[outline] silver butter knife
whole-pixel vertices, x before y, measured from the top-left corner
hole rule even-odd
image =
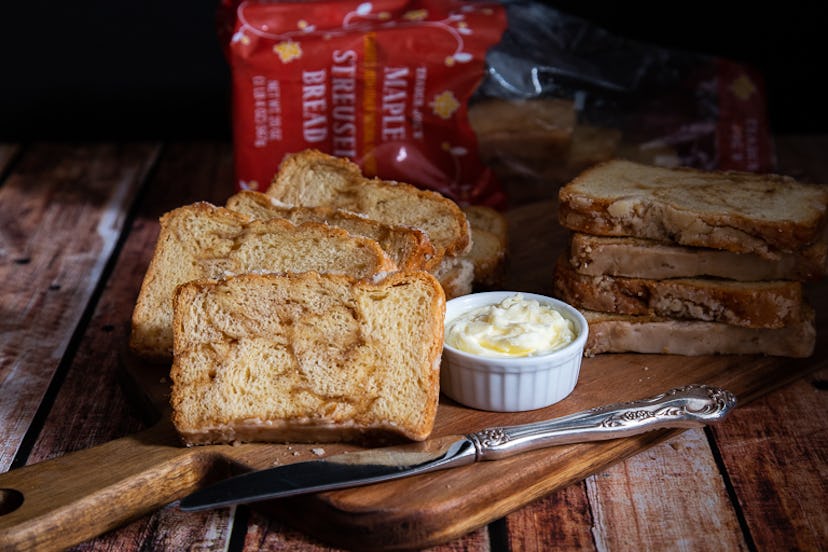
[[[290,464],[247,473],[226,479],[191,494],[181,500],[180,509],[192,511],[365,485],[466,465],[483,460],[496,460],[537,449],[558,445],[620,438],[658,429],[698,427],[721,420],[736,404],[736,397],[727,390],[704,385],[691,385],[674,389],[656,396],[635,401],[608,405],[542,422],[506,427],[495,427],[464,435],[455,435],[432,439],[419,443],[349,452],[321,459]]]

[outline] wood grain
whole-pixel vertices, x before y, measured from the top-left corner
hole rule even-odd
[[[585,482],[557,490],[505,518],[509,549],[530,552],[543,552],[555,550],[588,550],[593,548],[593,515],[586,491]]]
[[[761,550],[821,550],[828,541],[828,517],[812,515],[825,508],[828,489],[828,436],[823,415],[828,409],[828,371],[823,363],[822,368],[772,394],[735,411],[729,423],[713,429],[713,434],[755,548]],[[781,172],[815,183],[828,183],[828,169],[824,157],[828,142],[825,137],[791,136],[778,139]],[[823,287],[809,286],[806,293],[812,303],[823,305],[817,313],[822,323],[818,347],[826,351],[824,323],[828,315],[823,298],[826,292]]]
[[[561,415],[611,401],[639,398],[678,384],[701,382],[723,385],[739,394],[741,405],[730,419],[711,432],[732,480],[723,481],[703,433],[657,432],[619,441],[562,447],[510,459],[386,484],[264,504],[251,513],[244,548],[327,550],[344,544],[362,549],[422,548],[436,545],[435,550],[488,550],[487,523],[522,508],[505,520],[511,549],[549,549],[556,545],[661,547],[670,536],[686,538],[688,525],[670,525],[677,515],[688,514],[691,523],[714,524],[713,535],[726,536],[724,548],[739,549],[746,546],[734,524],[737,515],[745,519],[755,543],[808,546],[825,538],[825,525],[814,521],[815,502],[828,495],[824,486],[825,444],[817,418],[806,424],[792,423],[748,447],[727,448],[755,434],[763,422],[746,417],[730,438],[725,430],[755,399],[772,401],[793,388],[799,400],[785,403],[790,414],[825,406],[824,392],[807,395],[800,383],[824,381],[828,350],[821,344],[814,358],[803,362],[755,357],[687,358],[647,355],[609,355],[585,361],[579,384],[572,396],[555,406],[529,413],[504,414],[475,412],[443,399],[434,435],[472,431],[483,427],[526,422]],[[218,175],[227,171],[227,162],[208,158],[227,150],[209,145],[175,146],[165,151],[116,267],[74,355],[31,460],[42,460],[94,444],[99,446],[0,475],[0,488],[25,488],[30,508],[46,515],[21,532],[20,517],[0,516],[0,540],[13,535],[42,548],[68,545],[119,525],[119,529],[84,544],[83,549],[180,549],[198,535],[209,550],[226,547],[233,513],[225,509],[201,515],[185,514],[175,509],[174,498],[223,473],[313,458],[308,446],[256,445],[183,449],[163,426],[108,442],[139,425],[124,406],[124,396],[108,398],[99,408],[91,399],[73,412],[72,401],[90,392],[83,383],[88,372],[92,386],[112,389],[116,347],[105,349],[124,334],[132,302],[154,239],[157,214],[193,199],[224,201]],[[509,287],[549,293],[551,286],[551,262],[565,242],[554,222],[554,201],[519,208],[510,213],[514,236]],[[149,367],[135,378],[149,405],[163,410],[167,388]],[[749,454],[785,471],[762,472],[761,486],[751,479]],[[45,473],[61,473],[67,466],[79,475],[56,488],[45,484]],[[819,313],[828,312],[825,284],[813,287]],[[806,458],[803,473],[784,463],[785,454]],[[707,500],[722,517],[692,509],[694,500]],[[729,505],[723,487],[731,484],[741,500]],[[756,452],[770,441],[779,445],[771,457]],[[115,460],[103,474],[95,456]],[[793,381],[793,386],[766,399],[760,397]],[[669,490],[682,490],[689,499],[681,504]],[[769,523],[776,515],[791,521],[787,526]],[[790,531],[806,533],[806,538],[791,541]],[[81,431],[78,442],[60,432]],[[655,511],[664,518],[648,529]],[[779,500],[763,501],[763,493],[779,495]],[[328,455],[348,447],[325,446]],[[83,434],[84,424],[95,425],[96,430]],[[77,412],[88,409],[94,413],[86,419]],[[818,332],[828,331],[821,316]],[[693,541],[703,548],[714,540]],[[300,534],[281,523],[303,528]],[[782,413],[776,406],[764,416]],[[73,523],[80,510],[84,523]],[[791,490],[789,475],[798,482]],[[57,507],[59,521],[51,519]]]
[[[120,383],[119,350],[113,343],[126,343],[129,330],[129,316],[158,235],[158,218],[165,208],[199,200],[222,202],[232,191],[232,149],[227,143],[168,144],[161,152],[155,170],[144,188],[126,239],[104,289],[68,368],[67,374],[29,459],[30,464],[70,452],[88,448],[136,433],[158,419],[159,409],[136,408],[134,393]],[[169,506],[143,516],[121,529],[84,543],[84,550],[138,550],[149,546],[154,550],[180,550],[196,544],[203,550],[224,550],[233,524],[232,511],[225,509],[191,515]],[[90,389],[107,390],[102,393],[90,393]],[[166,399],[158,392],[159,401]]]
[[[3,298],[0,319],[0,384],[3,389],[0,416],[5,422],[0,429],[0,469],[9,467],[65,352],[120,234],[127,211],[148,170],[153,166],[158,149],[155,145],[113,146],[78,146],[37,144],[27,149],[0,189],[0,219],[3,223],[0,239],[0,279],[3,283]]]
[[[675,548],[686,550],[743,550],[747,548],[742,536],[737,516],[729,500],[723,479],[710,452],[708,443],[703,430],[698,429],[685,432],[669,441],[631,458],[587,479],[586,483],[594,517],[596,546],[600,550],[634,549],[639,550],[665,550]]]

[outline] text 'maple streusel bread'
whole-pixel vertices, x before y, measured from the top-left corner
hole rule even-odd
[[[201,202],[175,209],[162,216],[160,234],[132,316],[131,349],[141,356],[163,360],[171,357],[173,344],[172,327],[172,297],[176,287],[188,281],[251,272],[297,272],[310,271],[343,273],[359,278],[370,278],[398,268],[374,240],[352,235],[344,230],[317,223],[293,224],[283,219],[253,220],[242,214],[206,203]]]
[[[439,365],[443,339],[445,296],[437,280],[425,271],[396,272],[375,280],[359,280],[341,275],[302,273],[279,275],[242,275],[221,280],[192,282],[179,287],[174,302],[175,356],[171,372],[173,423],[186,444],[225,443],[236,441],[306,442],[363,441],[391,437],[424,440],[433,428],[439,396]]]
[[[247,215],[255,219],[284,218],[295,224],[306,222],[316,222],[329,224],[345,230],[352,234],[376,240],[402,271],[434,268],[436,259],[434,249],[427,235],[421,230],[410,227],[384,223],[349,211],[324,207],[289,206],[263,193],[251,191],[241,191],[229,198],[226,203],[227,208]]]
[[[799,182],[787,176],[732,172],[701,171],[696,169],[655,167],[621,160],[612,160],[587,169],[559,191],[559,220],[563,226],[574,231],[603,236],[628,236],[675,242],[682,245],[728,250],[739,253],[755,253],[774,260],[782,251],[797,251],[821,238],[828,215],[828,188]]]

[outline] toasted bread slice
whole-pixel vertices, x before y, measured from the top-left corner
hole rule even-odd
[[[404,273],[398,272],[376,281],[313,273],[277,275],[243,275],[219,281],[197,281],[179,287],[174,300],[175,355],[171,372],[173,423],[186,444],[225,443],[236,441],[318,442],[368,440],[391,437],[424,440],[432,432],[438,401],[445,298],[437,281],[424,271]]]
[[[172,357],[172,298],[175,287],[188,281],[251,272],[303,272],[309,270],[347,274],[359,278],[369,278],[397,269],[395,265],[374,240],[351,235],[344,230],[317,223],[306,223],[297,226],[283,219],[256,221],[242,214],[203,202],[178,208],[162,216],[160,233],[152,259],[142,284],[132,318],[131,347],[138,354],[149,358],[166,359]]]
[[[419,189],[409,184],[367,178],[362,175],[358,166],[346,159],[328,155],[315,150],[307,150],[285,156],[267,194],[288,205],[313,207],[322,206],[355,212],[368,218],[390,224],[414,227],[426,232],[434,248],[437,257],[461,255],[469,250],[471,239],[468,221],[460,208],[452,201],[436,192]]]
[[[226,208],[243,213],[255,219],[283,218],[295,224],[306,222],[314,222],[325,223],[345,230],[352,234],[366,237],[375,240],[392,259],[401,271],[428,269],[432,268],[436,259],[434,249],[426,233],[415,228],[389,224],[367,218],[352,212],[324,207],[304,207],[288,206],[263,193],[248,191],[242,191],[228,198]]]
[[[577,307],[603,312],[634,315],[653,315],[673,318],[711,321],[752,328],[780,328],[801,319],[802,286],[799,282],[778,280],[774,281],[741,282],[721,279],[689,278],[659,280],[605,276],[585,276],[574,271],[563,255],[555,266],[554,288],[559,297]]]
[[[822,239],[797,252],[780,254],[778,259],[773,260],[751,253],[741,254],[723,250],[688,247],[639,238],[594,236],[581,233],[572,233],[570,244],[569,261],[574,270],[584,275],[595,276],[604,275],[655,279],[699,277],[716,277],[745,281],[768,280],[787,280],[808,281],[820,279],[828,273],[828,240]]]
[[[572,230],[595,235],[628,236],[675,242],[682,245],[723,249],[740,253],[755,253],[768,258],[778,258],[780,251],[797,251],[820,238],[828,216],[828,187],[800,183],[790,177],[736,172],[710,172],[684,168],[661,168],[614,159],[586,170],[559,191],[559,217],[562,225]]]
[[[683,355],[687,356],[725,354],[759,354],[773,356],[804,358],[812,355],[816,344],[816,335],[813,309],[806,305],[803,309],[802,316],[785,327],[773,329],[740,327],[716,322],[680,320],[651,316],[633,316],[581,310],[589,325],[589,333],[585,349],[585,357],[605,353],[643,353]]]

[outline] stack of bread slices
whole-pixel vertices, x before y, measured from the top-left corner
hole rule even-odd
[[[201,202],[176,208],[162,216],[160,234],[133,313],[130,348],[143,358],[171,362],[173,423],[187,445],[253,440],[318,442],[402,437],[420,441],[430,434],[436,414],[446,298],[470,292],[475,281],[492,283],[505,259],[505,218],[483,206],[463,209],[445,197],[404,184],[364,178],[355,163],[308,150],[286,158],[267,193],[239,192],[223,207]],[[469,218],[476,221],[480,243],[474,248]]]
[[[566,252],[556,262],[554,288],[558,296],[582,310],[591,327],[585,355],[618,352],[660,353],[686,355],[725,354],[761,354],[804,358],[813,353],[816,337],[813,310],[803,297],[803,283],[824,277],[828,269],[828,187],[801,183],[787,176],[661,168],[615,159],[588,169],[559,190],[559,221],[571,234]]]
[[[476,285],[484,287],[498,284],[506,260],[507,240],[506,219],[502,214],[484,206],[471,206],[461,209],[457,204],[436,192],[418,189],[408,184],[365,177],[356,163],[313,150],[306,150],[285,156],[273,181],[265,194],[270,204],[267,209],[286,206],[306,208],[327,208],[351,213],[383,224],[417,230],[425,234],[432,250],[427,253],[425,268],[441,282],[449,298],[470,293]],[[227,207],[244,208],[241,204],[246,202],[232,201]]]

